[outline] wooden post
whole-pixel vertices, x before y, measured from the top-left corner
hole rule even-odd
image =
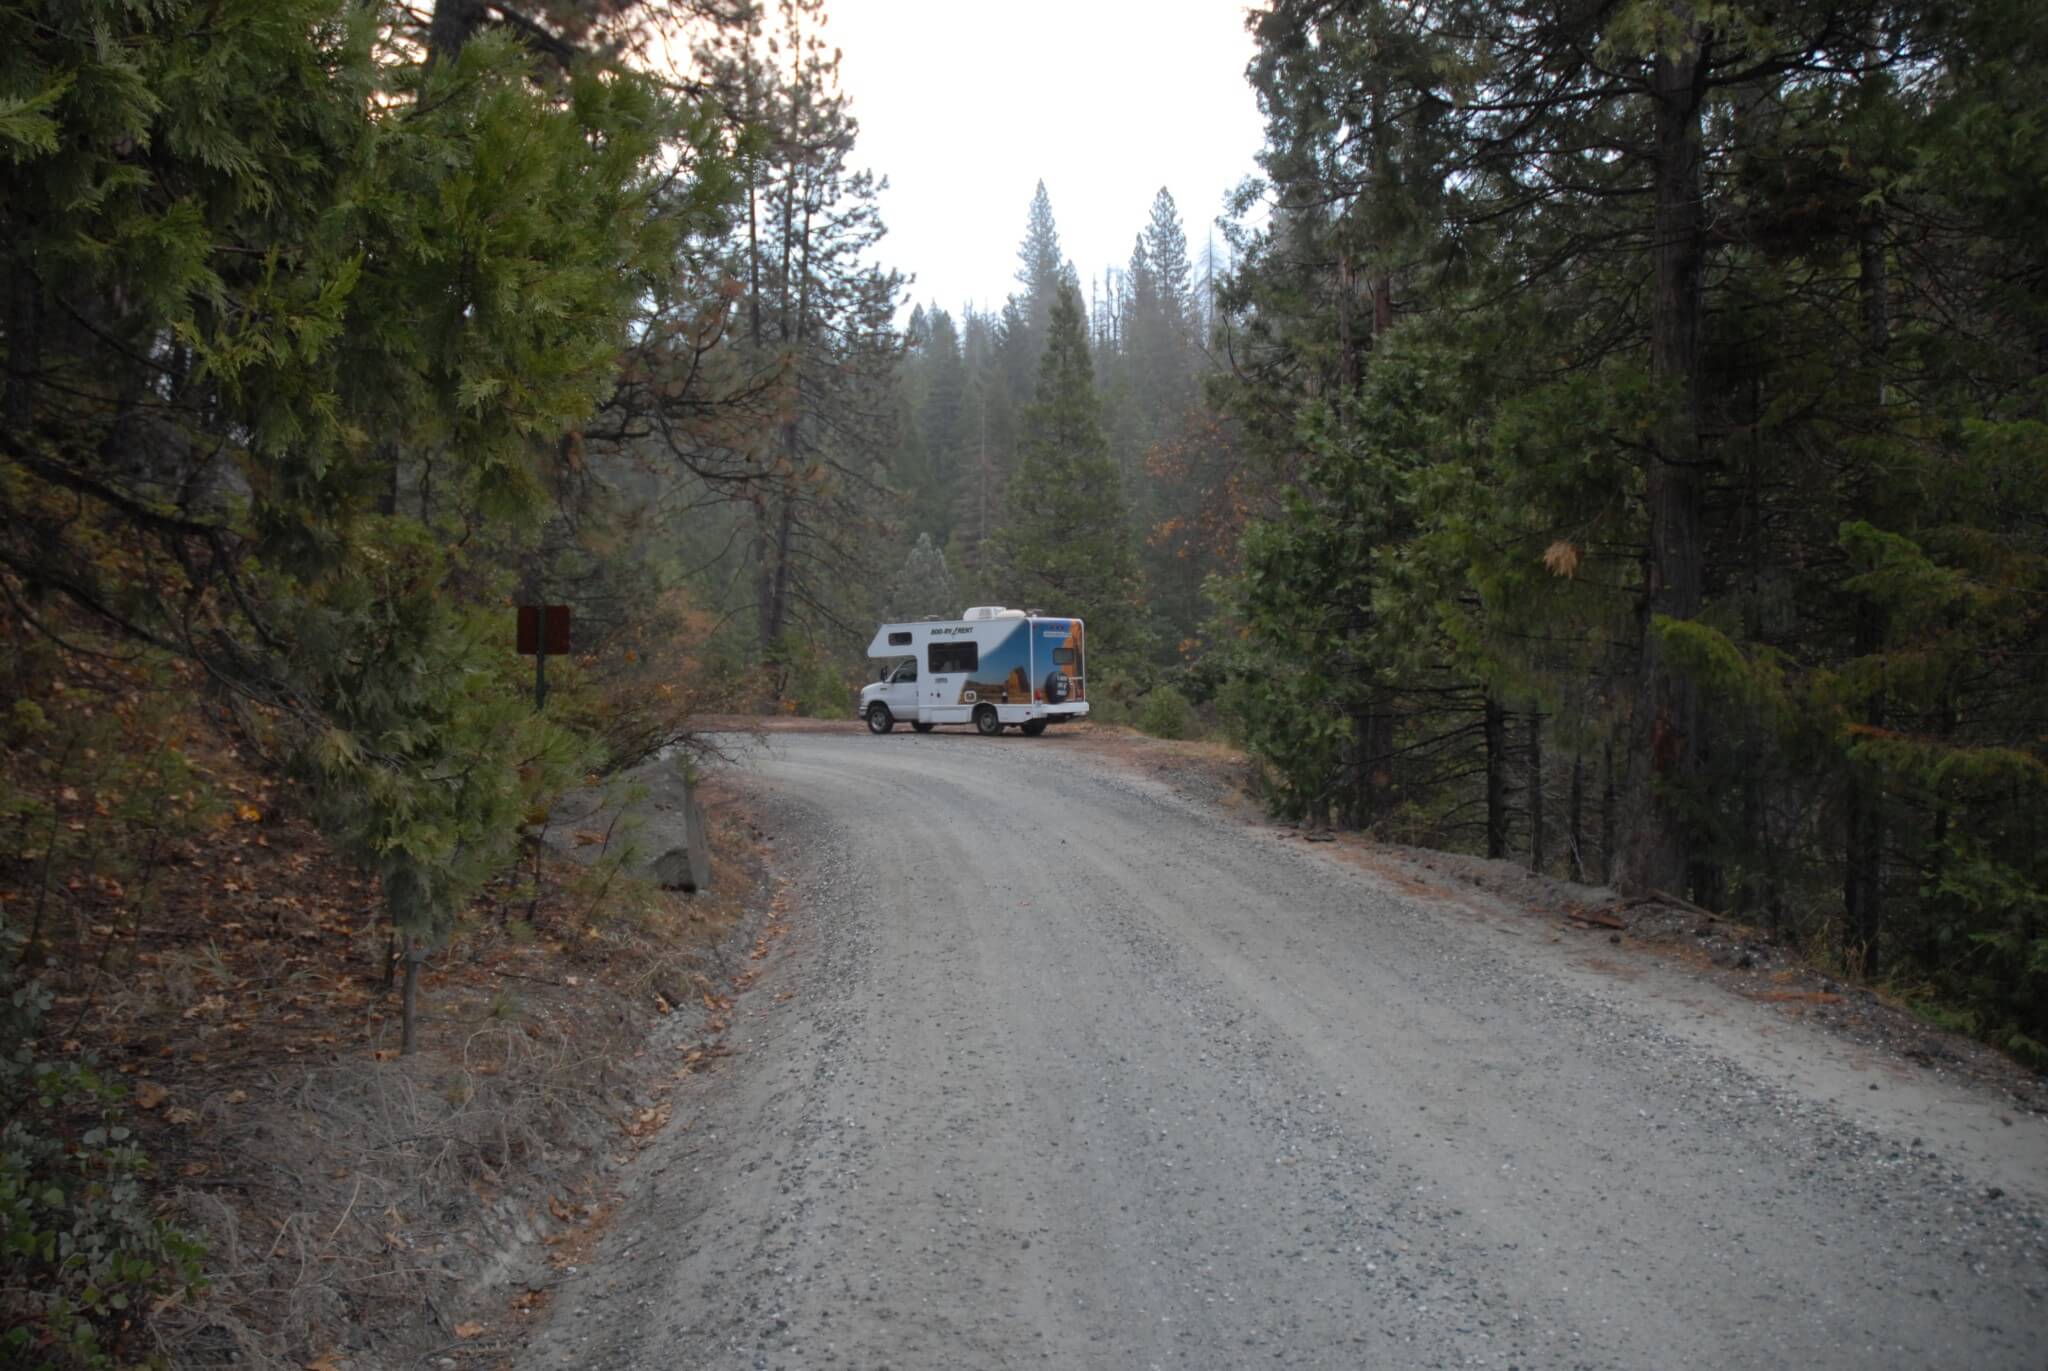
[[[544,708],[547,691],[545,664],[549,654],[560,655],[570,651],[571,639],[570,609],[565,606],[550,606],[544,604],[520,606],[517,611],[516,648],[520,653],[532,653],[536,660],[534,695],[536,713]]]
[[[546,688],[545,664],[547,657],[547,634],[543,623],[542,630],[538,636],[538,644],[535,656],[536,667],[535,682],[535,709],[537,713],[545,708]]]

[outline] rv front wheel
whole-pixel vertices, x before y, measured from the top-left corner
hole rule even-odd
[[[974,712],[974,721],[977,731],[984,736],[994,736],[1000,733],[1003,726],[995,708],[990,705],[982,705]]]
[[[886,734],[892,731],[894,724],[893,716],[885,704],[878,702],[870,706],[866,716],[867,722],[871,732],[877,734]]]

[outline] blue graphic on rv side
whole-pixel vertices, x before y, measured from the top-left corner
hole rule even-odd
[[[982,648],[977,666],[966,683],[965,689],[973,692],[977,702],[1001,704],[1029,703],[1031,699],[1030,674],[1030,642],[1026,622],[1016,622],[1000,640]]]

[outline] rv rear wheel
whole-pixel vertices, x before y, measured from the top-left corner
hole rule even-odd
[[[992,705],[981,705],[974,713],[974,723],[978,732],[985,736],[996,736],[1002,731],[1003,726],[996,710]]]
[[[877,702],[870,706],[866,716],[868,726],[871,732],[877,734],[887,734],[894,728],[894,718],[885,703]]]
[[[1020,730],[1025,736],[1032,737],[1040,736],[1045,732],[1049,722],[1044,719],[1033,719],[1020,724]]]
[[[919,733],[929,733],[935,726],[932,722],[916,721],[911,726]]]

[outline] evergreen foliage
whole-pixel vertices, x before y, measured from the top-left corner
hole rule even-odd
[[[1872,3],[1574,10],[1487,3],[1446,11],[1280,2],[1254,20],[1273,212],[1222,293],[1232,372],[1216,389],[1289,498],[1248,532],[1229,610],[1241,636],[1227,693],[1286,810],[1502,850],[1750,914],[1862,971],[1965,1004],[1979,1027],[2024,1054],[2043,1043],[2041,884],[2041,615],[2030,607],[2044,556],[2039,328],[2048,285],[2036,247],[2013,238],[2040,187],[2037,158],[1987,130],[2024,128],[2039,96],[2039,30],[2006,5],[1959,16]],[[1548,754],[1572,782],[1561,836],[1539,767]],[[1587,788],[1603,792],[1598,838],[1578,807]]]
[[[226,6],[96,4],[0,8],[10,155],[0,170],[0,248],[8,278],[0,551],[9,605],[32,624],[54,605],[152,652],[196,661],[244,706],[243,726],[314,780],[314,804],[340,845],[378,873],[392,922],[415,945],[440,940],[482,880],[502,868],[535,796],[562,781],[588,746],[538,718],[504,649],[505,565],[537,537],[560,442],[611,390],[634,310],[688,232],[713,220],[727,193],[712,122],[644,78],[573,54],[543,64],[522,38],[492,27],[425,47],[397,10],[323,0],[254,0]]]
[[[904,622],[931,617],[956,618],[964,608],[943,552],[928,533],[921,533],[902,567],[892,582],[881,616],[885,621]]]
[[[734,472],[750,520],[735,544],[752,584],[756,647],[770,667],[769,696],[778,667],[822,636],[851,642],[860,632],[850,621],[872,607],[846,592],[870,572],[868,549],[882,528],[887,461],[897,442],[896,368],[903,349],[892,322],[902,278],[871,259],[885,230],[877,211],[878,178],[850,163],[857,128],[839,81],[840,52],[825,40],[823,0],[783,0],[772,32],[757,11],[743,27],[699,48],[698,63],[738,124],[745,203],[743,227],[724,253],[728,279],[739,284],[737,334],[728,340],[729,364],[756,383],[744,406],[751,423],[727,425],[672,450],[693,471]]]
[[[1064,286],[1053,301],[1037,389],[1020,422],[1020,451],[1007,496],[1008,519],[998,539],[1003,594],[1010,602],[1086,619],[1093,668],[1138,654],[1142,643],[1134,591],[1135,566],[1119,483],[1107,453],[1079,301],[1072,286]]]
[[[1161,187],[1123,262],[1092,267],[1086,309],[1042,180],[1028,203],[1013,294],[993,311],[925,306],[898,332],[899,277],[875,261],[883,230],[818,0],[701,9],[691,87],[670,89],[614,60],[643,38],[619,3],[412,8],[335,0],[0,3],[0,583],[10,624],[47,639],[86,623],[94,643],[204,670],[251,739],[292,761],[335,840],[377,874],[395,926],[417,945],[442,937],[554,786],[684,738],[689,703],[716,697],[833,710],[870,620],[995,601],[1087,617],[1103,702],[1144,701],[1161,729],[1220,702],[1284,813],[1491,851],[1745,913],[1863,973],[1937,995],[2020,1053],[2048,1044],[2043,637],[2048,451],[2042,27],[2023,0],[1943,9],[1860,0],[1584,5],[1276,1],[1250,17],[1267,142],[1219,271]],[[562,702],[536,717],[503,640],[503,601],[571,600],[597,654],[562,665]],[[16,710],[7,747],[26,775],[54,727]]]

